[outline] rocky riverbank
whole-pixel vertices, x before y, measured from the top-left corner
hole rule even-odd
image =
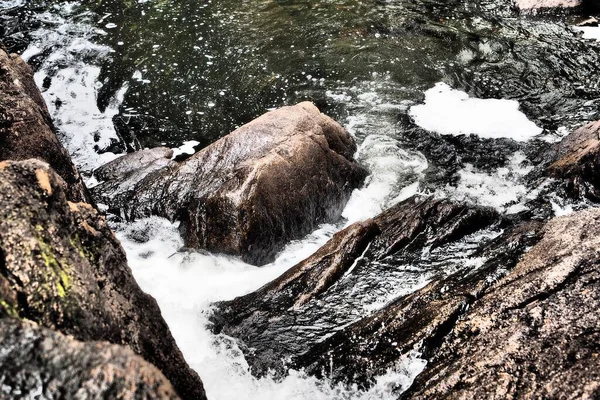
[[[4,395],[11,396],[33,396],[38,393],[51,397],[57,394],[85,395],[94,392],[94,396],[105,397],[120,393],[126,397],[152,398],[177,397],[192,399],[205,399],[202,381],[186,363],[161,315],[155,300],[141,291],[131,273],[122,247],[92,202],[87,202],[89,195],[68,155],[57,139],[50,124],[46,107],[34,83],[31,70],[18,56],[9,56],[0,49],[0,81],[2,85],[0,135],[1,146],[0,171],[0,310],[2,327],[0,364],[11,367],[0,369]],[[64,349],[64,354],[57,355],[58,349]],[[34,380],[24,378],[30,373]]]

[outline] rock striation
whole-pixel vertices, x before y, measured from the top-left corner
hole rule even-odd
[[[107,180],[93,190],[97,200],[109,206],[109,210],[131,219],[151,215],[157,215],[181,222],[180,229],[187,246],[222,253],[241,256],[244,261],[258,265],[269,263],[287,242],[311,232],[319,223],[338,219],[353,189],[361,185],[368,172],[352,158],[356,148],[354,140],[339,124],[321,113],[313,104],[307,102],[272,111],[243,126],[182,162],[170,162],[163,157],[137,162],[145,157],[135,153],[116,160],[105,167],[100,174]],[[124,176],[106,176],[103,171],[129,164],[132,159],[137,168]]]
[[[461,258],[472,255],[475,247],[486,242],[480,237],[461,242],[467,237],[483,229],[499,223],[498,215],[490,209],[472,207],[432,198],[411,198],[371,220],[354,224],[337,234],[313,255],[290,269],[280,277],[253,293],[219,304],[212,319],[215,331],[237,338],[249,350],[246,356],[255,374],[262,375],[270,369],[284,373],[287,366],[303,368],[319,376],[321,360],[328,371],[333,356],[331,346],[322,344],[323,339],[358,320],[365,320],[370,314],[369,303],[377,303],[403,286],[420,285],[414,276],[443,276],[442,266],[468,271],[469,267],[462,266]],[[361,368],[384,356],[383,352],[374,352],[371,358],[359,357],[355,348],[344,348],[350,352],[343,355],[353,359],[333,364],[339,369],[332,378],[342,380],[346,377],[355,377]],[[422,300],[411,304],[413,313],[422,313],[422,319],[437,307],[433,299],[435,290],[431,289],[431,295],[422,295]],[[356,337],[378,341],[380,336],[365,333]],[[386,309],[390,316],[399,315],[395,307]],[[391,354],[394,362],[401,353],[394,350]],[[376,372],[379,368],[365,368],[364,373]],[[346,329],[348,339],[358,332]],[[340,339],[343,334],[335,334],[333,341]],[[349,347],[356,345],[356,341],[348,340]],[[451,250],[456,258],[445,255]],[[281,360],[291,360],[286,366]],[[460,304],[453,304],[454,309],[460,308]],[[390,359],[381,364],[389,366]]]
[[[521,398],[598,398],[600,394],[600,345],[600,320],[596,317],[600,298],[600,273],[598,267],[600,260],[600,209],[589,209],[551,220],[542,231],[543,237],[510,272],[487,290],[485,294],[472,305],[468,313],[456,324],[429,361],[428,367],[405,397],[422,399],[441,398],[488,398],[492,399]]]
[[[38,160],[18,161],[7,161],[0,163],[0,316],[31,320],[46,328],[70,335],[81,341],[104,341],[128,347],[161,370],[182,398],[193,399],[205,399],[202,382],[198,376],[186,363],[162,317],[156,301],[141,291],[128,267],[125,253],[103,217],[89,204],[68,201],[68,185],[44,162]]]

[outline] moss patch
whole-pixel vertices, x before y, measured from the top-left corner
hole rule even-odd
[[[71,287],[71,279],[65,262],[60,262],[54,254],[50,245],[45,242],[43,238],[39,238],[38,240],[42,258],[48,270],[52,275],[56,282],[56,289],[59,297],[65,297],[68,293]]]

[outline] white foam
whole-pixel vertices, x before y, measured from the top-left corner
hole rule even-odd
[[[463,201],[496,208],[501,212],[514,213],[526,210],[524,203],[528,200],[534,198],[539,189],[530,190],[520,180],[531,171],[532,167],[525,163],[526,158],[523,153],[517,152],[510,159],[506,167],[499,168],[491,173],[477,171],[471,164],[458,172],[459,180],[455,186],[448,185],[437,192],[437,196],[449,197],[455,200]]]
[[[500,99],[484,99],[470,98],[467,93],[453,89],[445,83],[438,83],[432,88],[426,91],[424,104],[411,107],[409,114],[414,119],[415,123],[425,129],[445,135],[451,135],[474,134],[484,138],[510,138],[517,141],[527,141],[542,133],[542,129],[538,127],[521,112],[517,101]]]
[[[229,299],[253,291],[282,274],[288,268],[323,244],[338,229],[328,224],[303,240],[291,243],[273,264],[261,267],[247,265],[235,258],[219,255],[178,252],[183,244],[177,232],[177,225],[160,218],[153,217],[117,227],[117,234],[127,253],[130,267],[141,288],[155,297],[159,304],[163,315],[187,361],[202,377],[208,397],[214,400],[238,400],[242,392],[245,399],[316,399],[320,400],[343,399],[350,400],[393,399],[397,397],[391,390],[406,389],[426,365],[417,353],[412,352],[404,356],[397,365],[377,380],[376,385],[367,392],[362,392],[356,388],[331,384],[327,379],[319,380],[294,370],[280,382],[269,377],[258,379],[252,376],[242,353],[233,340],[221,335],[214,335],[207,329],[208,319],[212,302]],[[144,242],[138,240],[141,235],[151,239]]]
[[[192,155],[196,152],[195,147],[199,145],[201,143],[200,142],[192,140],[193,141],[186,141],[180,146],[176,148],[173,148],[173,155],[172,157],[173,159],[182,154],[185,154]]]
[[[367,137],[359,147],[356,157],[358,161],[369,169],[370,174],[365,183],[364,187],[354,191],[342,215],[351,223],[374,217],[391,206],[415,194],[418,188],[418,182],[423,176],[423,172],[427,169],[428,163],[424,156],[417,152],[410,152],[402,149],[397,141],[390,136],[374,134]]]
[[[600,41],[600,27],[573,27],[573,29],[577,31],[582,32],[582,37],[585,39],[590,39]]]

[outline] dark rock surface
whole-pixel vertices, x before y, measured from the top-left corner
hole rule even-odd
[[[600,209],[590,209],[551,220],[543,229],[543,237],[508,274],[487,290],[484,296],[473,304],[466,316],[457,323],[430,360],[428,368],[417,380],[407,398],[429,399],[434,398],[488,398],[492,399],[537,398],[591,399],[600,397],[600,322],[597,313],[600,296],[600,240]]]
[[[0,396],[4,399],[42,398],[47,399],[106,399],[110,398],[129,399],[179,399],[170,383],[158,369],[127,348],[103,342],[80,342],[71,337],[39,326],[32,322],[8,318],[1,318],[0,324]]]
[[[514,266],[525,249],[537,240],[541,222],[528,222],[514,226],[495,239],[475,251],[471,258],[483,257],[481,266],[466,265],[446,277],[441,276],[415,292],[397,299],[372,315],[358,321],[319,343],[313,348],[295,358],[292,365],[296,368],[304,368],[308,373],[369,387],[377,376],[385,374],[388,369],[401,369],[403,359],[414,350],[427,360],[438,349],[441,340],[453,329],[455,322],[464,315],[475,300],[480,297],[491,284],[509,268]],[[398,389],[407,389],[399,385]]]
[[[159,148],[147,149],[127,154],[116,159],[106,164],[94,171],[94,176],[99,180],[104,182],[97,188],[92,190],[101,201],[106,201],[113,206],[110,211],[121,214],[124,209],[124,205],[128,203],[131,192],[135,190],[136,185],[151,173],[167,167],[178,165],[171,158],[173,154],[173,150],[168,148],[160,147]],[[120,205],[116,208],[114,205]]]
[[[353,158],[356,146],[351,136],[337,123],[323,114],[311,103],[302,103],[292,107],[285,107],[268,113],[247,124],[180,163],[165,162],[165,167],[149,173],[133,186],[126,176],[97,186],[94,192],[99,202],[109,205],[109,209],[118,214],[123,213],[129,218],[137,218],[153,214],[181,221],[180,229],[187,246],[241,256],[244,261],[259,265],[272,261],[275,255],[289,240],[301,237],[311,231],[320,223],[338,219],[353,189],[361,185],[367,173]],[[144,174],[154,165],[150,162],[139,169]]]
[[[33,79],[32,69],[18,55],[9,55],[0,48],[0,160],[25,160],[31,158],[36,158],[45,161],[51,165],[67,184],[67,193],[69,200],[91,202],[91,198],[68,154],[57,138],[45,103]]]
[[[328,365],[330,354],[322,349],[319,342],[341,328],[370,315],[377,309],[426,283],[424,279],[441,278],[455,270],[469,270],[473,268],[465,263],[465,259],[473,257],[479,247],[496,234],[487,231],[487,236],[478,231],[500,223],[497,214],[490,209],[469,207],[444,200],[410,198],[374,219],[352,225],[337,234],[315,254],[292,268],[279,278],[253,293],[220,304],[213,318],[214,330],[237,338],[248,349],[246,356],[256,374],[264,374],[269,368],[284,371],[282,361],[291,358],[293,366],[308,367],[316,362],[296,358],[301,355],[313,354]],[[360,367],[356,359],[339,367],[357,372]]]
[[[582,200],[586,198],[596,202],[600,201],[600,120],[588,124],[578,129],[566,137],[551,150],[556,153],[550,156],[553,161],[546,168],[546,175],[557,179],[563,182],[566,194],[577,199]]]
[[[135,281],[127,264],[125,253],[104,219],[93,207],[86,203],[75,203],[67,200],[67,184],[42,161],[30,160],[21,162],[0,162],[0,315],[29,319],[47,328],[71,335],[82,341],[106,341],[127,346],[160,369],[182,398],[195,399],[205,398],[202,382],[196,373],[190,369],[176,345],[154,299],[142,292]]]

